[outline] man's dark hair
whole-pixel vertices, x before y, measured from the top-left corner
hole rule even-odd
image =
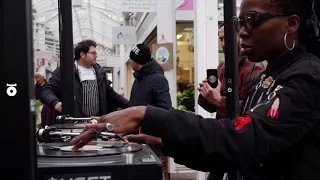
[[[320,52],[316,50],[320,45],[320,37],[315,35],[316,33],[315,32],[319,31],[320,25],[316,23],[315,24],[315,19],[319,20],[320,16],[320,0],[267,0],[267,4],[274,5],[279,8],[279,12],[284,13],[290,15],[298,15],[300,19],[300,24],[299,28],[298,33],[299,42],[305,46],[306,46],[307,50],[307,51],[320,57]],[[313,8],[313,4],[314,2],[314,6]]]
[[[225,24],[223,23],[219,25],[219,29],[222,29],[220,28],[224,27]]]
[[[74,50],[74,57],[75,55],[74,59],[77,60],[81,59],[80,58],[80,54],[81,52],[86,53],[90,50],[89,49],[91,46],[96,47],[97,45],[95,41],[91,40],[84,40],[79,43],[77,45]]]

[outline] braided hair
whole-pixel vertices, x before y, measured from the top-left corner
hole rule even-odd
[[[320,49],[319,51],[320,43],[320,21],[319,23],[320,15],[320,0],[266,0],[267,4],[274,6],[278,8],[280,12],[291,15],[298,15],[300,19],[300,24],[298,32],[299,43],[307,47],[307,51],[319,57],[320,57]]]

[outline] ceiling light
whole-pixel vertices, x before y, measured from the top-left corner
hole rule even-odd
[[[192,27],[190,28],[186,28],[182,31],[187,32],[193,32],[194,29]]]
[[[177,37],[177,39],[180,39],[183,35],[182,34],[178,34]]]

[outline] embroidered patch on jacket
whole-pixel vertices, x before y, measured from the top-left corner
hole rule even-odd
[[[235,122],[234,120],[235,129],[238,131],[242,130],[246,125],[252,122],[252,120],[251,116],[248,116],[244,117],[240,117],[236,118]]]
[[[270,88],[268,87],[272,84],[273,80],[273,77],[270,76],[264,80],[262,84],[262,87],[266,89],[266,88]]]
[[[278,91],[282,89],[284,87],[280,85],[278,85],[272,93],[268,95],[268,100],[271,100],[276,97]]]
[[[274,120],[277,120],[280,112],[279,109],[280,101],[278,97],[277,100],[276,98],[271,107],[271,109],[270,107],[267,113],[267,117],[269,117]]]

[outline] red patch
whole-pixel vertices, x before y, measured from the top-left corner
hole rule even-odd
[[[272,119],[273,120],[278,120],[279,114],[280,113],[279,110],[280,101],[279,98],[277,98],[272,105],[268,110],[267,115],[267,117]]]
[[[268,119],[269,117],[273,120],[278,120],[279,112],[279,110],[276,110],[276,112],[274,116],[271,115],[271,113],[272,109],[270,107],[267,114]]]
[[[271,108],[269,108],[267,113],[267,117],[269,117],[271,113]]]
[[[236,118],[235,122],[234,120],[235,129],[238,131],[242,130],[246,125],[252,122],[252,120],[251,116],[248,116],[244,117],[240,117]]]

